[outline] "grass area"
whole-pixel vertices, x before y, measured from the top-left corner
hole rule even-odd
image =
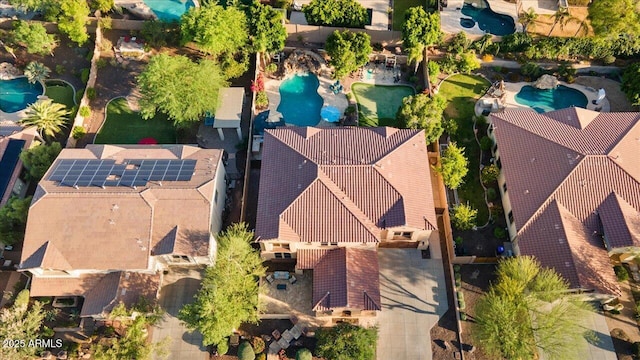
[[[161,144],[172,144],[176,143],[176,131],[172,122],[167,119],[167,117],[161,114],[156,115],[153,119],[147,120],[142,119],[139,113],[131,110],[128,105],[126,99],[121,98],[111,101],[107,107],[106,121],[97,135],[95,141],[96,144],[137,144],[141,139],[150,137],[155,139]]]
[[[400,31],[402,30],[402,26],[404,22],[404,15],[407,9],[411,7],[423,6],[430,1],[428,0],[395,0],[393,8],[393,30]]]
[[[455,75],[443,82],[438,92],[447,99],[448,103],[445,113],[446,119],[455,119],[458,125],[456,134],[450,134],[453,141],[465,148],[465,152],[469,162],[469,171],[462,186],[457,190],[462,201],[467,201],[478,210],[477,224],[483,224],[487,221],[489,214],[487,207],[484,201],[484,193],[481,185],[478,171],[481,151],[474,137],[473,125],[474,107],[476,100],[483,95],[490,85],[488,81],[479,76],[471,75]]]
[[[47,82],[46,84],[45,95],[52,99],[54,102],[58,103],[63,104],[70,110],[75,106],[74,97],[74,91],[71,85],[64,83],[55,81],[53,82]]]
[[[404,98],[415,94],[414,88],[407,86],[388,86],[357,83],[351,86],[351,90],[355,96],[358,105],[359,113],[359,124],[362,126],[368,126],[372,127],[381,126],[386,126],[399,127],[395,118],[398,109],[402,104]]]

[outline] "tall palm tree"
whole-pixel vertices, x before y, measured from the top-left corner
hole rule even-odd
[[[36,126],[42,137],[52,138],[64,128],[68,125],[64,124],[68,119],[70,113],[63,104],[54,103],[52,99],[43,99],[29,106],[26,111],[26,117],[20,120],[20,123],[25,126]]]
[[[530,7],[527,11],[520,14],[518,21],[523,25],[523,31],[525,34],[530,27],[532,29],[535,25],[534,21],[538,18],[538,15],[532,7]]]
[[[547,36],[550,36],[554,29],[557,24],[560,24],[560,28],[562,31],[569,22],[576,21],[580,22],[577,18],[571,15],[568,8],[563,7],[559,7],[558,11],[553,15],[554,23]]]
[[[24,68],[24,73],[30,83],[34,83],[42,81],[48,77],[51,71],[48,67],[41,63],[36,61],[32,61]]]

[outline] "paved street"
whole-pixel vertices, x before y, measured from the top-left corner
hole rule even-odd
[[[202,335],[198,333],[191,333],[184,327],[176,317],[179,310],[183,305],[192,301],[193,296],[199,288],[202,275],[201,271],[194,269],[182,269],[172,268],[169,274],[164,276],[160,296],[160,305],[166,312],[164,319],[158,325],[154,327],[152,339],[154,343],[160,341],[167,337],[171,338],[171,342],[167,349],[171,354],[165,359],[174,360],[180,360],[187,359],[200,360],[208,359],[208,354],[206,350],[202,345]]]
[[[379,248],[378,252],[380,271],[380,280],[382,304],[382,310],[379,316],[379,338],[377,352],[377,360],[401,359],[412,360],[432,360],[430,330],[447,310],[447,301],[443,267],[441,259],[422,259],[420,251],[415,249],[389,249]]]

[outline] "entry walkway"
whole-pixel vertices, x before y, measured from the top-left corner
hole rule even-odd
[[[432,255],[432,259],[422,259],[420,251],[415,249],[393,249],[379,248],[378,252],[380,271],[380,286],[382,306],[382,310],[379,316],[379,338],[377,352],[377,360],[399,359],[426,360],[432,360],[430,330],[438,321],[448,308],[443,266],[440,257]]]

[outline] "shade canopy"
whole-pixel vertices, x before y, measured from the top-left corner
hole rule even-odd
[[[337,108],[333,106],[326,106],[321,109],[321,117],[324,121],[331,122],[338,122],[342,114],[342,112]]]

